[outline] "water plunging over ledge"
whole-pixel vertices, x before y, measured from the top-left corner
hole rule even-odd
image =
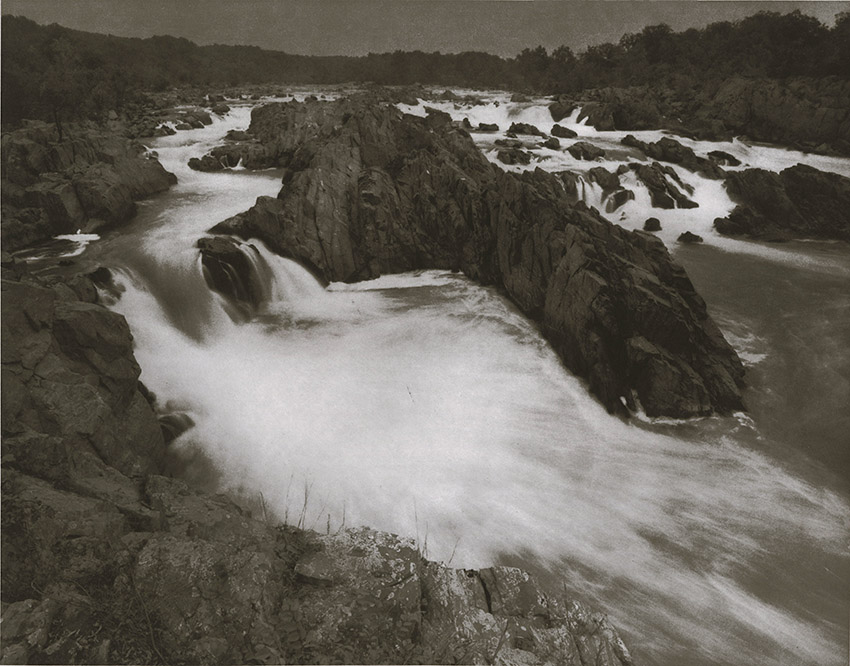
[[[226,300],[206,286],[195,242],[215,223],[250,206],[258,195],[277,192],[277,172],[200,174],[184,167],[189,157],[202,154],[230,128],[248,126],[248,109],[240,108],[210,127],[159,139],[155,146],[165,167],[179,175],[179,185],[147,204],[131,227],[87,248],[85,257],[113,268],[123,292],[113,307],[129,320],[144,381],[164,405],[189,414],[196,424],[172,446],[187,453],[199,448],[215,464],[226,487],[264,498],[280,517],[318,529],[360,524],[418,537],[430,556],[462,567],[515,559],[562,579],[570,590],[609,612],[642,663],[840,663],[846,643],[847,519],[849,506],[846,485],[816,462],[795,454],[776,424],[787,408],[769,398],[789,380],[777,358],[792,353],[772,310],[753,308],[752,280],[792,274],[835,311],[836,324],[802,325],[801,331],[841,354],[822,400],[826,411],[846,392],[848,349],[837,342],[850,317],[835,270],[850,270],[846,248],[825,255],[817,248],[794,247],[788,263],[736,254],[735,271],[728,271],[729,252],[706,258],[688,250],[681,258],[698,273],[701,290],[761,381],[752,420],[744,416],[635,426],[611,417],[564,368],[534,328],[498,293],[453,274],[433,271],[323,289],[304,268],[253,243],[269,275],[268,301],[247,321],[230,317]],[[723,283],[711,288],[713,266],[723,266]],[[801,307],[803,295],[782,307]]]

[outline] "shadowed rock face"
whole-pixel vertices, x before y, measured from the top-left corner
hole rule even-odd
[[[540,170],[519,174],[506,173],[488,163],[466,133],[434,114],[422,120],[360,98],[330,103],[274,104],[253,111],[251,133],[286,171],[278,198],[261,197],[253,208],[216,226],[212,231],[260,238],[276,251],[314,267],[329,281],[357,281],[388,273],[430,268],[460,270],[484,284],[500,284],[529,317],[535,320],[571,370],[588,380],[592,392],[613,412],[636,407],[635,396],[649,414],[687,416],[741,408],[742,365],[716,327],[683,269],[673,262],[661,242],[642,233],[624,231],[571,197],[569,179]]]
[[[805,165],[799,164],[784,170],[778,174],[760,169],[749,169],[730,173],[726,181],[726,187],[731,198],[739,204],[728,217],[715,219],[715,228],[722,234],[781,240],[795,238],[833,239],[850,241],[850,179],[837,174],[823,172]]]

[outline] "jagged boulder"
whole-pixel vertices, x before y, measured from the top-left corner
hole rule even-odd
[[[529,164],[532,157],[531,153],[517,148],[508,148],[497,151],[497,159],[501,162],[508,165],[523,164]]]
[[[721,165],[726,165],[734,167],[741,165],[741,161],[727,152],[719,150],[713,150],[708,153],[708,157]]]
[[[567,148],[567,151],[576,159],[592,161],[604,157],[605,153],[604,149],[585,141],[578,141]]]
[[[270,105],[254,112],[251,132],[265,145],[277,150],[287,171],[278,199],[262,197],[253,209],[218,224],[212,231],[262,239],[275,251],[300,260],[329,280],[356,281],[385,273],[427,268],[459,269],[481,282],[500,284],[527,315],[541,323],[542,329],[569,368],[587,379],[594,394],[613,412],[641,402],[648,413],[686,416],[740,408],[743,368],[710,318],[683,270],[673,263],[660,241],[615,227],[575,199],[575,184],[541,170],[507,174],[489,164],[466,133],[447,124],[439,125],[355,98],[328,104]],[[657,171],[667,189],[665,167],[640,165]],[[629,343],[644,338],[652,347]],[[287,145],[288,160],[280,148]]]
[[[575,138],[579,135],[575,131],[557,124],[554,124],[552,130],[552,136],[560,138]]]
[[[784,170],[778,174],[760,169],[749,169],[731,173],[724,184],[731,198],[739,204],[728,217],[715,220],[714,225],[718,232],[728,235],[770,239],[810,238],[850,240],[850,179],[838,174],[823,172],[806,165],[799,164]]]
[[[547,135],[533,125],[526,123],[521,123],[513,122],[507,131],[517,134],[545,137]]]
[[[678,164],[691,171],[697,172],[707,178],[716,179],[722,179],[727,174],[714,161],[696,156],[693,150],[683,145],[679,142],[669,137],[662,137],[659,141],[652,143],[641,142],[632,135],[628,135],[620,141],[624,145],[639,149],[652,159]]]
[[[548,108],[553,120],[557,123],[571,115],[576,105],[566,97],[558,99],[548,106]]]
[[[677,241],[681,243],[688,244],[702,243],[704,240],[702,237],[689,231],[686,231],[678,236]]]
[[[651,201],[653,207],[665,209],[680,208],[696,208],[700,204],[688,198],[682,190],[692,193],[691,188],[682,182],[675,170],[671,167],[654,162],[650,165],[638,163],[633,163],[628,166],[635,171],[638,178],[649,190]]]

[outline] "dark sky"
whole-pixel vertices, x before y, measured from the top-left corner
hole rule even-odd
[[[721,20],[734,20],[762,10],[785,12],[798,8],[831,26],[835,13],[850,10],[850,2],[719,2],[694,0],[613,2],[602,0],[495,1],[486,0],[2,0],[2,12],[27,16],[40,23],[57,23],[73,28],[122,36],[148,37],[159,33],[185,37],[197,43],[249,44],[291,53],[354,55],[400,49],[449,52],[478,50],[512,57],[524,48],[540,44],[550,49],[565,43],[577,51],[591,44],[618,40],[626,32],[638,32],[643,26],[665,22],[677,30]]]

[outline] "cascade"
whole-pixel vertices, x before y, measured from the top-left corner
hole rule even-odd
[[[230,129],[247,127],[249,108],[237,107],[213,126],[158,139],[155,146],[166,168],[179,174],[179,184],[165,196],[144,206],[132,229],[105,240],[86,239],[82,253],[111,268],[110,302],[131,324],[144,383],[157,395],[175,438],[169,447],[188,466],[199,451],[214,469],[216,485],[254,498],[261,494],[279,520],[303,515],[308,527],[366,525],[419,538],[430,557],[467,567],[511,562],[567,582],[571,591],[607,610],[643,663],[838,663],[847,635],[842,582],[848,578],[847,534],[850,505],[845,487],[822,465],[812,463],[776,434],[798,414],[773,400],[790,379],[779,353],[786,333],[769,308],[759,311],[756,287],[791,274],[847,325],[848,301],[839,284],[850,272],[846,249],[797,244],[778,249],[714,235],[710,222],[732,206],[720,182],[677,168],[700,208],[663,211],[651,207],[649,192],[630,169],[619,181],[635,198],[608,212],[602,188],[586,174],[594,165],[617,171],[620,134],[599,132],[577,121],[579,110],[559,123],[596,140],[609,152],[598,162],[575,160],[564,150],[528,167],[578,172],[581,199],[624,227],[640,228],[649,215],[661,218],[661,238],[675,251],[677,235],[686,228],[705,236],[708,253],[681,250],[706,289],[725,333],[744,355],[755,381],[769,381],[753,397],[752,414],[682,422],[646,419],[636,425],[611,417],[565,369],[537,331],[502,295],[449,272],[429,271],[325,288],[302,265],[273,254],[260,241],[208,236],[207,229],[280,187],[277,172],[195,173],[184,166],[189,157],[203,154]],[[429,104],[455,117],[499,124],[496,135],[472,134],[484,151],[514,122],[528,122],[549,133],[553,123],[544,104],[513,104],[499,97],[484,105]],[[800,155],[734,142],[707,146],[681,140],[701,154],[718,147],[753,165],[791,161]],[[833,326],[792,329],[844,358],[836,366],[845,369],[849,352]],[[848,380],[836,370],[821,409],[836,409]],[[726,296],[711,291],[712,265],[721,266]],[[850,171],[845,162],[806,155],[812,162]],[[654,141],[661,133],[643,132],[637,138]],[[793,307],[806,307],[803,291]]]

